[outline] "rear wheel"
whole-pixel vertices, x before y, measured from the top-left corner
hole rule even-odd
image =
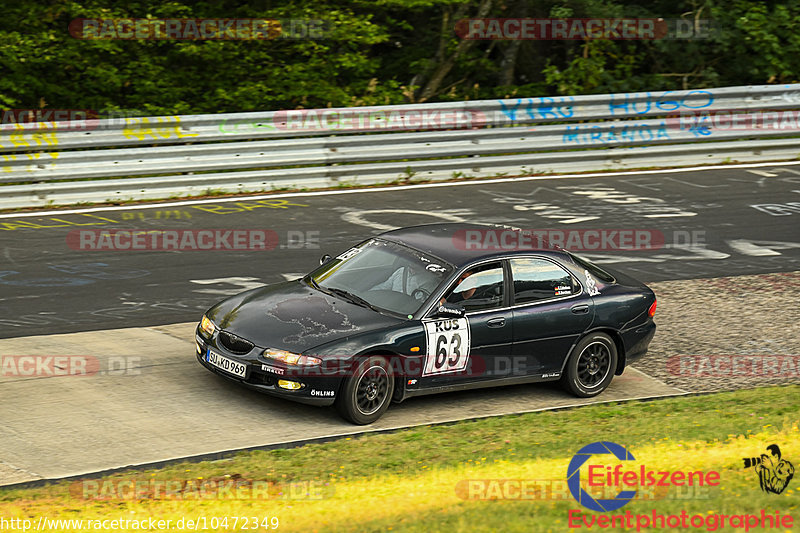
[[[337,399],[335,405],[340,414],[347,420],[360,425],[369,424],[380,418],[387,409],[390,403],[394,387],[394,378],[391,368],[386,359],[378,356],[371,356],[356,366],[351,376],[347,378]]]
[[[618,356],[615,342],[606,334],[597,332],[589,334],[580,340],[574,349],[568,361],[565,373],[562,379],[562,383],[567,390],[580,397],[591,397],[599,394],[606,389],[612,380],[617,364]]]

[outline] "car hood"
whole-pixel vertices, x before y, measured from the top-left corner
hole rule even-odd
[[[367,308],[309,287],[303,280],[295,280],[251,290],[229,298],[212,307],[206,314],[219,328],[251,341],[260,347],[270,347],[301,353],[327,342],[402,323],[400,319],[384,315]]]

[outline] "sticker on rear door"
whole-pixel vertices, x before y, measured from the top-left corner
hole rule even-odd
[[[584,270],[584,273],[587,285],[587,291],[590,296],[600,295],[600,293],[595,280],[589,272],[588,270]]]
[[[466,368],[470,350],[470,329],[468,319],[464,317],[449,319],[437,319],[423,322],[426,334],[427,349],[423,376],[427,376],[461,371]]]

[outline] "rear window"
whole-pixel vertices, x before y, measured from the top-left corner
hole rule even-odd
[[[586,259],[571,252],[566,252],[576,265],[577,265],[581,268],[586,270],[596,278],[606,283],[614,283],[616,280],[612,275]]]
[[[573,282],[573,277],[563,268],[548,260],[536,258],[510,259],[513,280],[514,296],[514,303],[519,304],[534,301],[547,300],[561,296],[567,296],[580,291],[579,286]]]

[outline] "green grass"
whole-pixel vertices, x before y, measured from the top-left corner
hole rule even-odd
[[[640,463],[654,469],[720,471],[722,482],[700,498],[633,501],[620,511],[678,513],[684,509],[692,513],[724,512],[728,514],[764,509],[797,514],[799,478],[792,481],[784,495],[762,494],[754,473],[741,468],[741,458],[761,455],[769,443],[779,443],[785,457],[800,468],[800,386],[792,385],[655,401],[597,405],[568,410],[491,418],[445,425],[413,428],[388,434],[370,435],[296,448],[248,452],[221,461],[176,464],[162,469],[119,473],[105,478],[112,480],[207,480],[239,478],[270,481],[276,488],[273,499],[243,500],[178,501],[161,499],[85,500],[70,496],[68,481],[41,488],[0,490],[0,516],[113,518],[121,516],[169,518],[234,515],[278,516],[282,530],[381,531],[566,531],[567,512],[574,508],[595,516],[568,497],[522,501],[462,499],[456,492],[457,483],[472,479],[546,479],[563,484],[569,459],[584,445],[599,440],[611,440],[627,447]],[[318,488],[321,499],[285,499],[277,491],[310,483]]]

